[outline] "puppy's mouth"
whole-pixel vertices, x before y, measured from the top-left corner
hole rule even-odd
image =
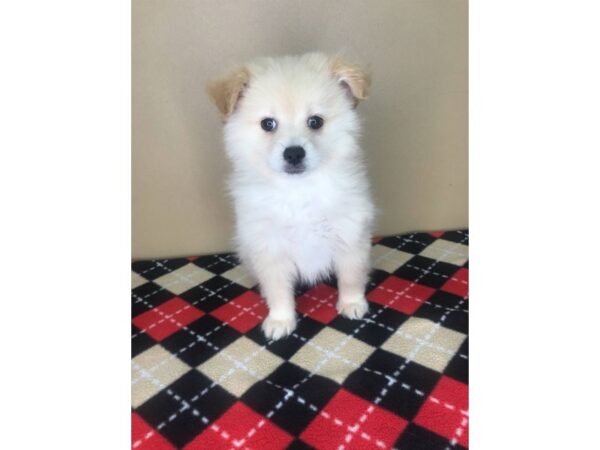
[[[290,174],[300,174],[306,171],[306,166],[303,164],[296,165],[287,164],[284,168],[285,173]]]

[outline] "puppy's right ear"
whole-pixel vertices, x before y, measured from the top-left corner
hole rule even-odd
[[[239,68],[222,79],[209,82],[207,86],[207,93],[213,100],[222,115],[224,120],[232,114],[239,100],[243,90],[247,86],[250,76],[249,71],[245,68]]]
[[[354,101],[354,106],[356,107],[359,101],[367,99],[368,95],[368,91],[371,83],[371,79],[370,74],[367,69],[361,67],[347,62],[341,59],[338,55],[330,60],[330,69],[335,78],[347,88],[352,96]]]

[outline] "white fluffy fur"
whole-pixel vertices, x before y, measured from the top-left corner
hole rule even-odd
[[[249,77],[233,112],[227,117],[224,130],[226,150],[233,167],[229,185],[235,206],[238,253],[242,261],[256,277],[269,307],[269,314],[262,326],[267,338],[277,339],[293,332],[296,322],[293,286],[298,279],[312,283],[334,270],[338,278],[339,297],[336,309],[348,318],[362,318],[368,308],[364,295],[369,269],[370,242],[374,212],[361,151],[357,141],[360,125],[354,106],[356,102],[344,81],[331,72],[331,58],[317,53],[300,56],[258,60],[245,67]],[[283,149],[293,145],[303,146],[306,152],[306,172],[299,174],[284,173]],[[275,132],[268,133],[261,129],[260,122],[265,117],[275,118],[279,124]],[[305,124],[310,115],[319,115],[325,120],[321,130],[312,130]]]

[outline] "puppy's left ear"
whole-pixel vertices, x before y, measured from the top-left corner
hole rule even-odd
[[[247,85],[250,78],[249,71],[245,68],[240,68],[232,72],[222,79],[209,82],[206,89],[208,94],[213,100],[225,120],[232,114],[241,96],[242,92]]]
[[[371,78],[369,72],[365,69],[356,65],[344,61],[340,58],[336,57],[331,60],[331,71],[337,80],[348,88],[354,100],[355,108],[359,101],[367,99],[371,82]]]

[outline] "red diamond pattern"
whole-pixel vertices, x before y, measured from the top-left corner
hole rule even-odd
[[[468,386],[460,382],[445,376],[443,376],[429,396],[427,400],[423,405],[414,420],[415,423],[436,433],[449,439],[456,439],[457,442],[464,447],[468,447],[468,416],[464,413],[468,411]]]
[[[142,450],[175,450],[175,447],[171,445],[168,441],[147,423],[137,414],[133,412],[132,417],[132,448]]]
[[[384,282],[367,294],[368,300],[378,303],[382,305],[387,305],[391,308],[406,314],[413,314],[426,301],[432,296],[436,289],[425,286],[391,275]]]
[[[203,312],[197,309],[181,298],[176,297],[146,312],[139,315],[132,320],[133,324],[158,341],[161,341],[174,333],[184,326],[203,316]]]
[[[258,294],[253,291],[248,291],[243,294],[233,299],[224,305],[209,313],[224,322],[227,321],[229,326],[243,333],[248,331],[253,328],[267,316],[268,310],[264,300]]]
[[[297,309],[300,313],[304,313],[313,319],[325,324],[329,323],[336,317],[337,313],[335,306],[337,299],[337,290],[325,284],[321,284],[311,289],[297,299]]]
[[[466,268],[460,268],[440,289],[462,297],[466,297],[468,293],[468,280],[469,270]]]
[[[265,450],[281,450],[286,448],[292,440],[291,436],[280,428],[242,403],[237,402],[222,416],[187,445],[184,450],[201,450],[208,449],[215,450],[235,448],[247,448]]]
[[[302,440],[317,449],[336,449],[343,444],[345,449],[384,448],[391,448],[397,438],[407,425],[407,421],[341,388],[301,435]],[[355,436],[364,433],[367,437]],[[367,441],[371,441],[373,445],[369,446]],[[352,436],[348,442],[348,435]]]

